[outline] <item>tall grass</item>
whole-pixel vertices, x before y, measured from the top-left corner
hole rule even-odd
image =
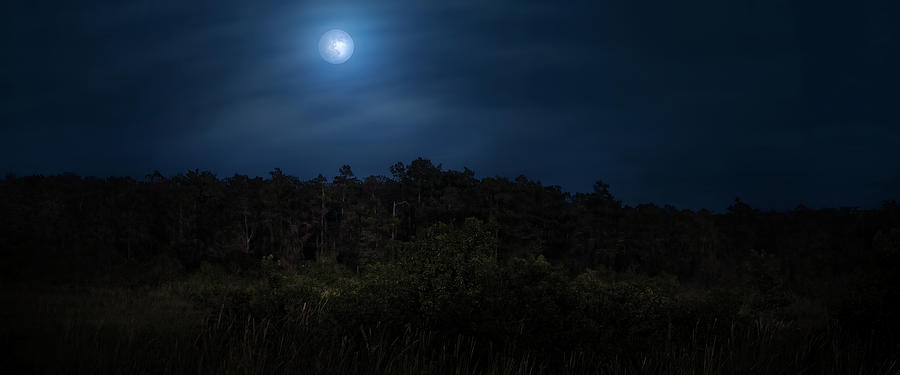
[[[24,373],[157,374],[605,374],[874,374],[897,375],[900,371],[896,354],[873,336],[860,338],[835,326],[819,331],[802,330],[789,323],[759,319],[748,325],[716,320],[697,320],[688,338],[671,338],[647,345],[646,351],[610,354],[594,348],[562,351],[552,347],[525,348],[509,342],[501,344],[465,335],[452,336],[410,324],[400,327],[380,323],[346,328],[329,313],[329,299],[323,298],[306,301],[300,307],[280,317],[242,315],[222,304],[217,311],[198,311],[186,297],[167,289],[139,292],[116,289],[82,289],[20,299],[19,313],[11,315],[3,329],[6,363]]]

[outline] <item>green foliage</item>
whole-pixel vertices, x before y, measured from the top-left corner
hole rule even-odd
[[[573,289],[578,302],[580,332],[586,341],[607,345],[606,350],[618,352],[617,348],[634,350],[645,349],[644,344],[648,339],[665,337],[675,316],[677,282],[669,278],[650,278],[626,274],[624,278],[607,272],[588,270],[573,281]]]
[[[425,316],[432,317],[453,309],[459,310],[468,308],[457,304],[461,301],[468,301],[483,293],[480,288],[484,287],[486,278],[491,276],[496,267],[497,242],[496,229],[476,219],[467,219],[462,227],[457,229],[441,223],[427,229],[407,246],[399,261],[400,268],[410,277],[407,281],[417,291],[420,311]],[[456,314],[465,314],[463,310]]]
[[[761,314],[765,314],[772,318],[782,318],[786,307],[792,302],[793,296],[785,285],[780,267],[776,258],[761,251],[751,251],[751,255],[745,263],[745,281],[743,287],[745,291],[745,300],[743,308],[743,313],[750,316],[757,316]]]

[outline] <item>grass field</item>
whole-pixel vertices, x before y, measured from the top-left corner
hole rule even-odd
[[[282,282],[273,286],[272,280],[241,279],[214,272],[201,272],[151,286],[114,287],[106,286],[8,286],[3,294],[5,309],[2,328],[5,362],[22,373],[158,374],[163,373],[236,374],[718,374],[897,374],[900,369],[894,348],[882,346],[892,338],[849,334],[832,325],[802,329],[797,322],[758,319],[736,320],[697,318],[692,327],[679,322],[662,323],[663,331],[644,337],[622,337],[635,327],[595,327],[598,337],[585,339],[573,331],[557,335],[536,329],[523,328],[520,335],[498,336],[483,330],[452,329],[432,321],[379,321],[374,306],[359,305],[357,296],[350,299],[352,280],[338,280],[304,297],[290,291],[307,290],[289,281],[308,280],[309,275],[282,276]],[[276,310],[253,298],[275,293],[284,297]],[[639,306],[631,313],[642,314]]]

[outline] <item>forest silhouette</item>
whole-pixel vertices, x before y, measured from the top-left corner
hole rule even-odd
[[[8,177],[0,181],[3,298],[8,304],[2,329],[5,361],[28,372],[123,373],[657,373],[661,374],[838,373],[897,374],[900,369],[900,291],[900,204],[888,200],[878,209],[834,208],[761,211],[738,199],[723,213],[650,204],[624,205],[601,180],[590,193],[572,193],[525,178],[477,177],[472,170],[453,171],[421,158],[389,167],[392,176],[357,177],[345,164],[331,180],[323,176],[304,181],[275,169],[266,178],[241,175],[223,178],[199,169],[168,177],[156,172],[139,181],[129,177],[83,178],[75,175]]]

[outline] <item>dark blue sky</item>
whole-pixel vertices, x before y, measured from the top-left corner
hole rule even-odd
[[[589,191],[595,179],[604,179],[617,197],[630,204],[652,202],[690,208],[724,209],[737,196],[759,208],[790,208],[801,202],[810,206],[873,206],[885,199],[900,199],[900,2],[895,0],[845,1],[738,0],[672,1],[655,0],[577,1],[390,0],[338,1],[12,1],[0,6],[2,57],[0,64],[0,171],[21,174],[143,175],[157,169],[168,175],[199,167],[226,176],[236,173],[262,175],[276,167],[306,180],[320,173],[333,177],[341,164],[350,164],[358,175],[389,174],[388,165],[422,156],[451,169],[472,168],[478,176],[525,176],[572,191]],[[357,43],[353,57],[343,65],[325,64],[316,51],[319,35],[334,27],[348,31]]]

